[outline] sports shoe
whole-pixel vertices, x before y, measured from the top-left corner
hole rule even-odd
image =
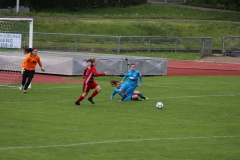
[[[142,100],[148,100],[148,98],[147,97],[143,97]]]
[[[23,95],[24,94],[28,92],[26,90],[22,90]]]
[[[76,101],[75,104],[76,105],[80,105],[80,103]]]
[[[95,104],[93,101],[91,97],[89,97],[88,100],[89,101],[93,104]]]
[[[21,90],[25,89],[24,88],[22,85],[18,88]]]

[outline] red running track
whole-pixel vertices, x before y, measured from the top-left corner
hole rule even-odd
[[[240,74],[240,63],[238,64],[229,63],[211,62],[202,62],[184,61],[180,61],[168,60],[167,65],[167,75],[164,76],[239,76]],[[32,83],[56,83],[77,82],[82,82],[82,78],[80,77],[77,79],[68,78],[64,76],[53,75],[41,74],[35,74]],[[21,75],[19,72],[19,78],[18,82],[21,78]]]
[[[183,61],[175,61],[169,60],[167,66],[167,75],[164,76],[239,76],[240,74],[240,64],[234,63],[229,63],[209,62],[203,62]],[[33,80],[33,83],[54,83],[75,82],[82,82],[82,80],[80,76],[79,79],[75,79],[67,78],[62,76],[48,75],[36,74]]]
[[[183,61],[178,61],[168,60],[167,69],[167,76],[239,76],[240,74],[240,64],[234,63],[230,63],[210,62],[203,62]]]

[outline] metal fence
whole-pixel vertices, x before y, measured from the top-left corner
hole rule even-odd
[[[240,52],[240,36],[224,36],[222,42],[222,54],[223,54],[227,51],[231,51]]]
[[[212,38],[206,37],[203,38],[199,37],[173,37],[153,36],[122,36],[118,37],[119,40],[118,44],[118,48],[117,53],[124,52],[173,52],[192,52],[201,53],[205,55],[211,55],[212,49]]]
[[[34,32],[34,39],[33,41],[34,47],[44,50],[63,51],[70,51],[101,52],[116,52],[120,53],[125,52],[192,52],[201,53],[204,55],[211,55],[212,51],[212,38],[208,37],[174,37],[152,36],[117,36],[95,35],[69,34],[45,33]]]

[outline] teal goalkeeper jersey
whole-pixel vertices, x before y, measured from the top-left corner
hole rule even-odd
[[[138,85],[138,78],[140,79],[140,83],[142,86],[142,76],[140,72],[141,71],[135,70],[133,71],[129,69],[125,75],[122,80],[123,82],[127,77],[128,79],[126,83],[130,83],[128,84],[131,85],[133,87],[137,87]]]

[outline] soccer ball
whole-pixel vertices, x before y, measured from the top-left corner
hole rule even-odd
[[[158,109],[162,109],[163,107],[164,106],[162,102],[157,102],[156,106]]]

